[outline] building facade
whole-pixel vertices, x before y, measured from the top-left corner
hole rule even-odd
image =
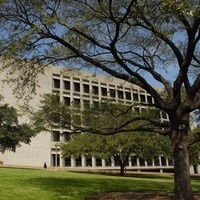
[[[30,101],[30,106],[36,110],[39,108],[42,95],[47,94],[56,94],[60,96],[60,101],[69,106],[73,102],[82,106],[90,104],[96,105],[101,101],[109,99],[110,101],[127,105],[132,105],[134,101],[138,105],[133,108],[139,112],[146,108],[145,104],[150,104],[154,102],[154,99],[144,90],[135,85],[126,82],[109,76],[98,75],[93,73],[56,66],[50,66],[45,70],[44,74],[39,74],[38,79],[38,86],[36,90],[36,93]],[[67,142],[70,137],[70,130],[62,130],[56,129],[51,131],[39,133],[36,137],[34,137],[29,145],[22,144],[22,146],[16,149],[16,152],[5,152],[4,154],[0,154],[0,159],[4,164],[11,165],[42,167],[44,162],[49,166],[57,168],[76,168],[113,169],[118,168],[119,164],[113,157],[109,163],[102,159],[97,159],[93,157],[89,159],[83,156],[77,159],[71,157],[69,158],[62,158],[60,152],[59,147],[56,145],[60,142]],[[161,156],[154,162],[149,163],[132,155],[126,168],[129,168],[135,170],[141,170],[156,169],[161,171],[165,170],[167,171],[173,169],[173,162]],[[9,85],[2,85],[0,93],[4,98],[4,103],[8,103],[17,108],[21,105],[23,105],[23,102],[15,98],[12,89]],[[161,121],[168,120],[165,113],[160,112],[160,117]],[[1,82],[4,76],[1,73]]]

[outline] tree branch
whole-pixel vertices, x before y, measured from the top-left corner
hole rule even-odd
[[[195,130],[195,132],[191,134],[188,136],[187,135],[186,141],[189,147],[193,144],[197,142],[200,142],[200,129],[196,129],[198,130]]]

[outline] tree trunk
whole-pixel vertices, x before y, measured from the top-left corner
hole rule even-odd
[[[123,176],[124,176],[125,172],[125,166],[124,162],[120,161],[120,175]]]
[[[190,175],[189,153],[189,152],[188,148],[183,142],[180,146],[180,144],[175,145],[173,154],[174,162],[174,176],[175,194],[175,200],[194,200],[194,196],[192,190]]]

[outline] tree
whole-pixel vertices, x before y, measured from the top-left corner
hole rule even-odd
[[[18,148],[21,144],[22,143],[29,144],[31,140],[31,137],[35,136],[35,132],[34,131],[30,126],[30,125],[23,123],[25,124],[19,124],[18,119],[18,115],[16,109],[12,107],[8,106],[8,104],[6,104],[0,106],[0,152],[4,152],[7,150],[15,151],[17,146]]]
[[[71,106],[66,105],[60,101],[59,96],[55,95],[46,94],[41,101],[40,109],[32,115],[32,120],[34,123],[35,127],[38,131],[43,130],[51,130],[55,128],[67,129],[71,129],[71,140],[66,143],[62,143],[60,144],[63,157],[73,157],[78,158],[83,155],[89,157],[93,156],[97,158],[108,160],[113,156],[119,162],[121,175],[124,175],[124,170],[129,158],[132,154],[139,158],[141,158],[150,162],[162,155],[171,159],[171,151],[169,140],[168,138],[159,138],[162,137],[154,133],[146,133],[130,132],[131,127],[136,130],[143,125],[144,121],[130,124],[126,132],[121,132],[121,128],[116,128],[124,125],[128,119],[137,114],[133,109],[133,107],[110,102],[109,100],[100,102],[98,105],[87,105],[83,108],[74,104]],[[142,113],[140,117],[147,114],[152,116],[157,115],[157,112],[151,112],[155,110],[146,108],[146,112]],[[97,134],[91,134],[95,130]],[[83,134],[80,134],[80,130]]]
[[[123,0],[93,1],[89,0],[55,1],[38,1],[10,0],[1,2],[0,12],[1,34],[1,53],[6,67],[12,65],[11,73],[19,74],[17,83],[31,87],[38,73],[42,72],[44,68],[44,63],[66,63],[76,67],[84,66],[90,69],[94,67],[105,72],[110,75],[137,85],[146,90],[154,99],[153,106],[169,115],[169,128],[159,128],[152,118],[146,121],[151,123],[150,130],[170,137],[173,148],[175,193],[176,199],[194,199],[191,185],[189,167],[189,147],[200,140],[200,132],[198,131],[193,134],[189,134],[189,114],[200,107],[199,95],[200,79],[199,69],[200,63],[199,55],[200,23],[200,7],[198,1],[154,0],[150,1]],[[165,92],[167,98],[153,87],[154,83],[159,84]],[[145,131],[150,127],[146,126],[139,130]],[[131,118],[129,123],[134,120],[142,120],[138,118]]]
[[[97,135],[89,133],[83,133],[85,134],[72,135],[71,139],[66,144],[62,143],[60,145],[63,157],[69,157],[73,156],[73,157],[77,158],[83,155],[90,158],[93,156],[97,158],[105,159],[109,162],[112,156],[119,162],[120,170],[120,175],[124,175],[125,171],[125,167],[131,155],[135,155],[139,158],[150,161],[152,162],[155,158],[161,155],[166,155],[166,152],[164,152],[164,145],[155,145],[156,138],[152,140],[152,137],[161,137],[158,135],[154,135],[154,136],[146,134],[141,135],[140,133],[121,133],[113,135],[108,136],[102,135]],[[169,140],[165,145],[169,144]],[[169,151],[168,154],[169,156]]]

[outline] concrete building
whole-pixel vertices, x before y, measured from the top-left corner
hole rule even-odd
[[[38,86],[36,90],[36,93],[30,101],[30,105],[36,110],[39,108],[41,96],[48,93],[53,94],[59,94],[61,101],[68,105],[72,102],[78,103],[82,106],[87,103],[95,104],[102,100],[109,99],[112,101],[130,105],[134,102],[142,102],[144,106],[134,107],[139,111],[145,108],[145,104],[146,103],[153,103],[153,98],[144,90],[135,85],[126,82],[109,76],[98,75],[84,71],[74,70],[67,68],[55,66],[50,66],[45,70],[44,74],[39,74],[38,79]],[[105,160],[95,159],[96,158],[87,159],[83,156],[78,159],[72,158],[61,158],[59,149],[56,144],[59,142],[66,142],[69,138],[70,130],[53,130],[50,132],[43,132],[34,137],[30,145],[26,145],[24,144],[14,152],[5,152],[4,154],[0,154],[0,159],[4,164],[11,165],[29,166],[42,167],[45,161],[48,167],[50,166],[56,168],[59,167],[70,168],[74,167],[89,168],[97,169],[98,168],[103,169],[118,168],[118,164],[113,157],[108,164]],[[130,158],[127,168],[137,170],[156,169],[161,171],[166,170],[173,170],[173,162],[161,156],[159,157],[157,162],[148,163],[144,160],[139,159],[134,156]],[[17,108],[24,103],[20,100],[17,101],[13,94],[12,89],[9,85],[3,85],[0,89],[0,93],[4,98],[4,103],[8,103]],[[162,112],[160,116],[162,121],[167,120],[167,116]],[[0,80],[1,82],[4,76],[2,73]]]

